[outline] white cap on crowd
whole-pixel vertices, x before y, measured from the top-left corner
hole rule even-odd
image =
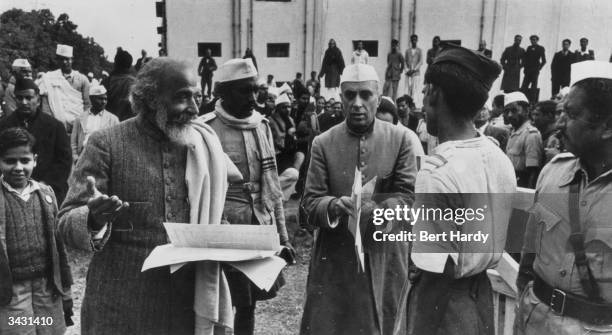
[[[248,59],[232,59],[226,62],[217,69],[215,77],[215,81],[222,83],[225,82],[249,78],[257,77],[258,75],[257,71],[251,59],[247,58]]]
[[[31,68],[31,66],[27,59],[15,59],[12,64],[12,68],[14,69],[25,68]]]
[[[58,44],[57,47],[56,51],[56,55],[68,58],[72,58],[73,56],[73,47],[71,46],[60,44]]]
[[[103,95],[107,93],[107,91],[105,87],[101,85],[91,85],[89,91],[89,95],[92,96],[96,96]]]
[[[582,80],[590,78],[595,78],[612,79],[612,63],[608,62],[600,61],[583,61],[571,65],[571,78],[570,87],[576,83]]]
[[[279,94],[290,93],[292,93],[293,92],[290,86],[286,83],[284,83],[279,89]]]
[[[512,92],[504,95],[504,106],[507,106],[512,103],[517,102],[524,102],[529,103],[529,102],[526,96],[522,92],[516,91],[517,92]]]
[[[284,103],[289,104],[291,104],[291,100],[289,98],[286,94],[281,94],[275,101],[275,106],[277,106]]]

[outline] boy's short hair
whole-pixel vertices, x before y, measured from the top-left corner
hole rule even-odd
[[[0,131],[0,156],[2,156],[10,149],[22,146],[28,146],[33,153],[35,153],[33,149],[36,141],[33,135],[32,135],[26,130],[22,128],[17,127],[13,127]]]

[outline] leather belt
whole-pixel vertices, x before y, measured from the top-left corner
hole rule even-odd
[[[574,318],[589,324],[596,325],[608,325],[612,324],[612,304],[608,303],[599,303],[590,301],[586,298],[554,288],[550,286],[540,278],[536,276],[533,287],[534,294],[543,302],[547,304],[556,314]]]
[[[260,192],[260,183],[250,182],[246,182],[248,183],[230,183],[228,187],[228,192],[232,193],[237,193],[242,192],[250,194],[251,193],[256,193]]]

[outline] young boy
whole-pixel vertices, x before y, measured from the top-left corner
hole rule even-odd
[[[63,244],[60,239],[56,239],[57,202],[51,187],[29,179],[36,164],[36,156],[32,151],[35,141],[33,136],[23,128],[9,128],[0,132],[0,232],[0,334],[63,334],[66,329],[66,322],[72,314],[72,302],[69,294],[72,280]],[[67,317],[65,322],[64,311]]]

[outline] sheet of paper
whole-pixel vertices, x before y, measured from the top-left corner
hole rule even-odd
[[[281,271],[287,264],[282,258],[275,256],[249,261],[235,262],[228,263],[243,273],[256,285],[261,289],[269,291]]]
[[[226,249],[267,250],[279,250],[280,243],[276,227],[272,225],[200,225],[164,222],[164,226],[168,235],[171,244],[177,247],[207,248]]]
[[[355,248],[358,264],[359,269],[362,273],[364,270],[364,256],[359,222],[361,213],[361,200],[362,184],[361,171],[356,167],[354,180],[351,197],[354,206],[352,215],[349,216],[348,221],[348,228],[351,233],[354,237],[355,241]]]

